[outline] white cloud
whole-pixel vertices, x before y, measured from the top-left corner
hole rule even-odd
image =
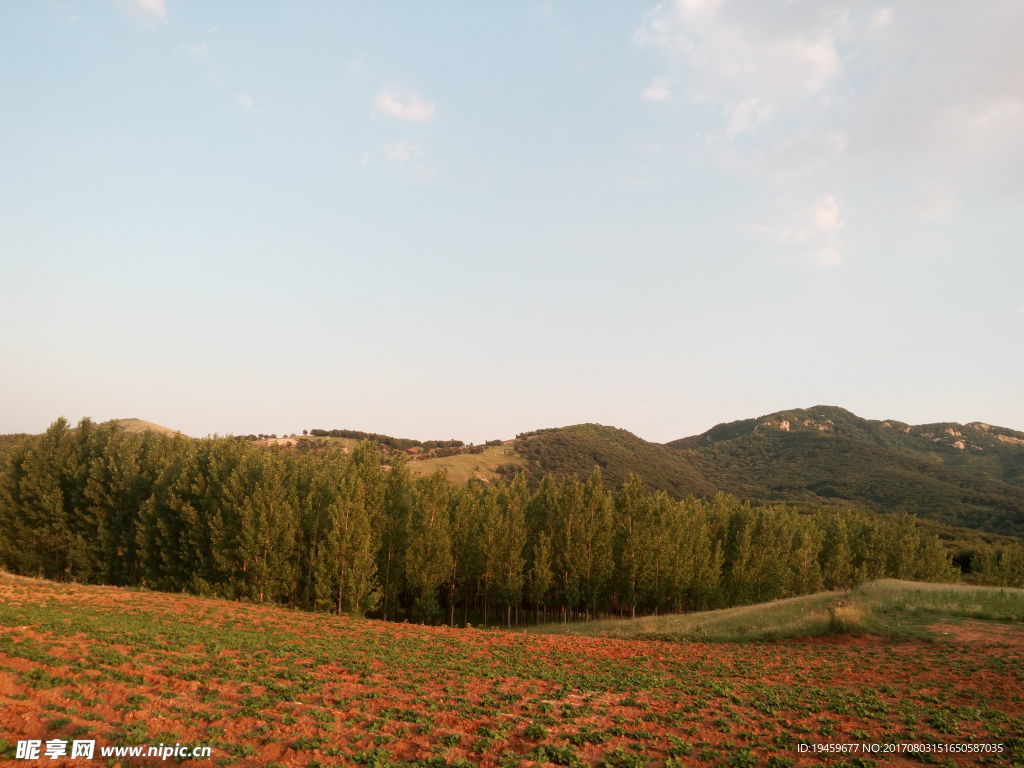
[[[372,100],[372,109],[375,114],[390,116],[397,119],[414,122],[429,122],[435,117],[435,105],[414,92],[394,86],[388,86],[381,89]]]
[[[838,205],[833,195],[827,193],[819,203],[815,205],[812,211],[812,215],[813,223],[818,230],[823,233],[831,233],[840,231],[843,227],[844,223],[840,217]]]
[[[396,167],[409,169],[414,171],[424,179],[433,178],[436,174],[436,167],[427,158],[422,145],[409,139],[403,139],[384,147],[384,156]]]
[[[1019,3],[965,4],[935,0],[935,4],[899,6],[899,23],[889,22],[884,35],[867,35],[856,52],[859,59],[871,65],[863,71],[871,79],[860,85],[848,109],[851,157],[866,174],[876,170],[889,177],[900,176],[903,197],[932,197],[901,209],[914,215],[914,207],[937,216],[953,207],[951,201],[969,196],[1024,198],[1024,60],[1020,55],[1020,32],[1024,27],[1024,5]],[[921,178],[929,180],[930,192],[919,190]]]
[[[418,144],[408,139],[404,139],[390,145],[385,148],[385,156],[393,163],[400,166],[406,165],[410,160],[422,156],[422,147]]]
[[[641,93],[646,100],[658,102],[666,102],[671,100],[672,93],[667,80],[664,78],[657,78]]]
[[[890,6],[879,10],[872,16],[872,23],[875,27],[880,28],[887,26],[891,22],[893,14],[893,10]]]
[[[726,126],[726,136],[735,137],[737,134],[754,130],[757,126],[766,122],[770,119],[774,111],[771,106],[763,103],[756,97],[752,97],[734,104],[728,111],[728,116]]]
[[[716,8],[720,5],[721,0],[678,0],[678,4],[688,12],[698,14],[708,13]]]
[[[963,200],[1024,202],[1024,61],[1019,52],[1024,19],[1024,2],[964,3],[954,0],[895,5],[888,0],[872,7],[840,0],[767,4],[752,0],[664,0],[645,13],[635,32],[636,43],[652,57],[663,89],[713,121],[712,126],[688,137],[732,174],[751,177],[771,188],[761,205],[770,208],[772,199],[816,200],[823,188],[834,191],[833,201],[850,199],[856,189],[872,191],[874,210],[886,210],[896,217],[939,220],[955,214]],[[837,210],[821,203],[807,208],[788,225],[772,229],[773,237],[801,238],[810,262],[833,266],[843,259],[836,213],[830,246],[810,242],[827,237],[818,226]]]
[[[245,111],[252,113],[256,111],[255,103],[253,99],[250,95],[243,93],[238,93],[236,96],[236,104]]]
[[[803,101],[822,90],[839,72],[839,58],[832,28],[815,17],[793,19],[792,15],[778,14],[779,18],[768,17],[755,6],[746,6],[733,13],[716,2],[690,0],[669,5],[661,4],[648,13],[634,37],[641,45],[660,52],[680,74],[680,79],[687,83],[689,97],[699,103],[736,104],[755,98],[772,111],[778,104]]]
[[[786,247],[806,262],[815,266],[825,268],[834,268],[844,263],[839,234],[845,227],[836,198],[831,194],[826,194],[815,204],[797,212],[787,224],[780,226],[754,226],[749,228],[768,237],[777,243]]]
[[[131,11],[140,17],[150,21],[156,21],[162,23],[167,23],[167,12],[165,0],[120,0],[121,5],[125,6]]]

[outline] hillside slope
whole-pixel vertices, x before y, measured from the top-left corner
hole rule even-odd
[[[135,418],[126,418],[122,419],[114,419],[110,421],[121,427],[125,431],[131,433],[140,433],[150,431],[170,436],[184,434],[179,431],[151,422]]]
[[[713,494],[717,489],[699,468],[698,459],[664,445],[648,442],[625,430],[596,424],[582,424],[560,428],[539,430],[521,435],[515,440],[515,450],[525,460],[531,474],[538,476],[548,473],[588,475],[596,465],[602,469],[606,483],[617,486],[631,473],[636,473],[652,486],[677,496]]]
[[[935,640],[957,639],[967,633],[950,632],[958,628],[985,631],[988,642],[1009,642],[1024,649],[1024,589],[1007,588],[883,579],[863,583],[851,589],[817,593],[750,605],[683,614],[666,614],[633,618],[550,624],[531,627],[527,630],[534,633],[677,641],[739,642],[801,637],[854,634],[899,637],[925,637]]]
[[[714,427],[703,434],[669,443],[686,462],[698,465],[712,484],[741,496],[818,503],[848,502],[881,511],[906,511],[949,524],[1024,536],[1024,434],[976,422],[966,425],[947,423],[912,426],[900,422],[864,420],[841,408],[819,405],[810,409],[791,410]]]
[[[908,512],[947,524],[1024,537],[1024,433],[977,422],[966,424],[945,423],[913,426],[894,421],[867,421],[839,407],[819,406],[808,409],[795,409],[716,426],[704,433],[662,445],[648,442],[624,430],[589,424],[525,433],[514,444],[534,477],[547,472],[586,474],[599,465],[610,482],[617,483],[634,471],[652,485],[676,496],[712,494],[719,489],[745,498],[866,507],[881,512]]]

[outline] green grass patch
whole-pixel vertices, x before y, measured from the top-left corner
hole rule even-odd
[[[544,634],[563,634],[623,638],[727,642],[754,641],[837,634],[929,635],[928,625],[939,621],[968,619],[1006,623],[1024,622],[1024,589],[924,583],[887,579],[865,583],[850,590],[820,593],[746,606],[688,614],[674,614],[633,619],[550,624],[532,628],[528,631]]]

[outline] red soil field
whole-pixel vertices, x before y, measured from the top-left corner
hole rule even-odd
[[[98,745],[175,743],[212,746],[212,756],[186,764],[252,766],[531,766],[544,764],[630,766],[997,765],[1024,764],[1024,650],[1017,635],[985,632],[985,625],[952,625],[941,641],[851,637],[725,644],[628,641],[396,624],[153,592],[52,583],[0,574],[0,733],[3,765],[113,765],[116,760],[16,760],[14,744],[22,739],[95,739]],[[1001,752],[817,755],[800,744],[1001,744]],[[130,758],[124,765],[172,764],[156,758]]]

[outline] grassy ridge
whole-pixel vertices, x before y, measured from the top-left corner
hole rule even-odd
[[[118,425],[125,431],[129,433],[142,433],[147,431],[151,431],[160,434],[171,436],[182,434],[181,432],[159,424],[136,418],[125,418],[123,419],[115,419],[111,421]]]
[[[532,628],[531,632],[617,638],[718,641],[761,640],[834,634],[935,635],[928,626],[940,620],[978,619],[999,622],[1024,622],[1024,589],[924,583],[885,579],[862,584],[850,590],[827,592],[746,606],[688,614],[673,614],[632,619],[544,625]]]
[[[498,468],[505,465],[524,466],[526,462],[507,443],[499,446],[488,446],[480,453],[462,453],[451,456],[411,460],[408,465],[410,472],[417,477],[427,476],[438,470],[446,470],[447,477],[452,483],[461,484],[475,478],[489,481],[501,477]]]

